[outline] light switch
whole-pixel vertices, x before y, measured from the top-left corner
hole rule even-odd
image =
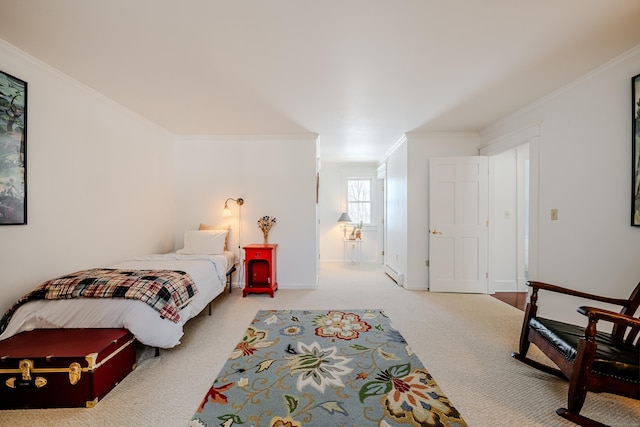
[[[551,220],[558,220],[558,210],[556,209],[551,209]]]

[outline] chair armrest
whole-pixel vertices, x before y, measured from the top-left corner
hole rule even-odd
[[[614,323],[627,327],[632,327],[640,328],[640,319],[627,315],[599,308],[586,306],[580,306],[577,311],[582,314],[593,320],[602,320]]]
[[[546,283],[533,281],[528,281],[527,285],[533,288],[536,293],[538,289],[564,294],[607,303],[616,305],[625,306],[629,305],[629,300],[612,298],[602,296],[583,292]]]

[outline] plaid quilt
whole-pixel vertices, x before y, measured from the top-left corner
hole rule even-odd
[[[6,329],[11,317],[19,307],[29,301],[84,298],[112,298],[135,299],[144,302],[159,312],[161,317],[166,318],[176,323],[180,320],[179,310],[186,305],[198,291],[194,282],[190,275],[184,271],[164,270],[139,270],[96,268],[76,272],[47,281],[42,284],[19,300],[8,310],[0,321],[0,334]]]

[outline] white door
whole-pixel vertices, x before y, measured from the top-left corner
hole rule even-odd
[[[488,157],[478,156],[476,157],[432,158],[430,162],[429,185],[429,274],[430,290],[436,292],[487,293],[488,209]]]

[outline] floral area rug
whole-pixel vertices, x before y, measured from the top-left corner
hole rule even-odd
[[[339,426],[466,426],[465,422],[397,330],[391,327],[390,321],[381,310],[337,310],[333,311],[305,310],[272,311],[260,310],[250,325],[201,403],[189,426],[245,426],[266,427]]]

